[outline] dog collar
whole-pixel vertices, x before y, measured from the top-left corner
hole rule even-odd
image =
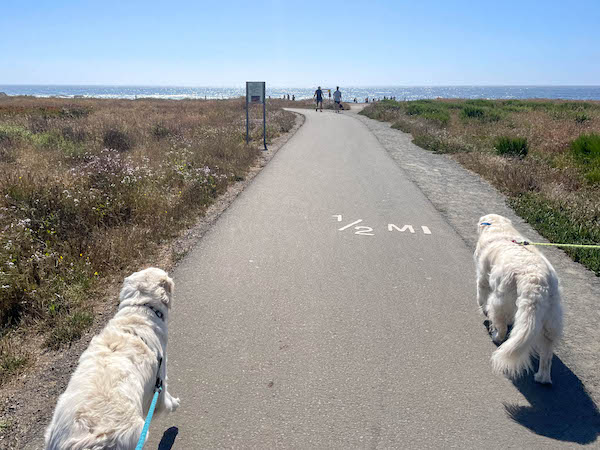
[[[481,223],[480,224],[480,225],[487,226],[491,226],[492,224],[488,222],[483,222]]]
[[[146,307],[151,310],[152,310],[157,317],[163,321],[164,321],[164,313],[158,309],[149,304],[139,304],[135,305],[127,305],[123,307]]]
[[[145,304],[141,306],[144,306],[152,310],[158,318],[164,321],[164,316],[163,312],[155,308],[149,304]]]

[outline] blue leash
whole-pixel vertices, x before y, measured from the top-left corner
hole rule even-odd
[[[159,376],[162,363],[162,358],[159,358],[159,364],[158,366],[156,383],[154,389],[154,394],[144,426],[137,445],[135,450],[142,450],[143,448],[150,424],[159,395],[163,388],[162,385],[162,381]]]

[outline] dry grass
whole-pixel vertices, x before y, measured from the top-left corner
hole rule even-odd
[[[243,100],[209,101],[50,99],[8,97],[0,100],[0,377],[0,383],[30,362],[28,354],[15,351],[14,336],[19,336],[21,344],[34,334],[41,334],[46,347],[55,349],[80,337],[94,320],[94,299],[101,295],[102,280],[132,272],[184,228],[195,222],[207,207],[233,182],[243,178],[259,153],[257,146],[245,146],[245,113]],[[267,135],[270,139],[293,128],[295,116],[276,105],[269,105]],[[262,126],[252,129],[252,138],[262,143]]]
[[[465,166],[481,175],[510,197],[511,203],[518,213],[551,241],[586,244],[600,244],[600,137],[600,102],[532,100],[423,100],[412,102],[380,101],[365,108],[362,113],[372,118],[392,122],[394,127],[412,134],[415,143],[424,148],[439,152],[450,153]],[[568,250],[572,257],[600,276],[600,250]]]

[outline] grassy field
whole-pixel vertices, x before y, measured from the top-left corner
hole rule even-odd
[[[452,100],[439,99],[406,102],[382,101],[370,105],[361,112],[370,118],[391,122],[393,127],[412,134],[414,143],[426,149],[442,153],[449,153],[466,167],[481,175],[509,197],[509,201],[515,211],[551,242],[585,244],[600,244],[600,102],[533,100]],[[600,276],[600,250],[568,249],[567,254]]]
[[[121,277],[143,266],[185,228],[196,222],[208,206],[233,182],[242,179],[259,154],[258,146],[245,146],[245,113],[243,100],[207,101],[52,99],[9,97],[0,100],[0,384],[33,362],[30,342],[40,342],[43,347],[56,349],[77,339],[94,322],[94,301],[103,295],[102,288],[110,278]],[[270,139],[293,128],[296,116],[272,102],[268,108],[267,135]],[[262,144],[262,126],[256,126],[251,137]]]

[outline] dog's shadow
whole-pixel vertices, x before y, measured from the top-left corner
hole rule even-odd
[[[600,434],[600,411],[580,380],[555,354],[552,363],[552,386],[536,384],[531,372],[511,381],[524,396],[531,406],[523,406],[512,404],[504,404],[507,414],[511,419],[535,433],[555,440],[578,443],[583,445],[595,442]],[[486,320],[484,324],[489,330],[489,324]],[[537,372],[537,361],[533,367]]]
[[[177,427],[171,427],[165,431],[158,446],[158,450],[168,450],[172,449],[174,443],[179,431]]]

